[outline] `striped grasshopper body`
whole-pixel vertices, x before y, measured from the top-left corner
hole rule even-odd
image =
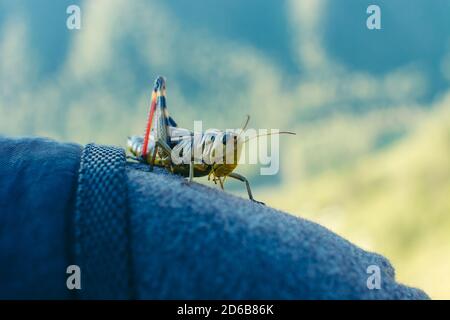
[[[249,117],[241,130],[236,132],[224,131],[216,129],[212,129],[196,134],[190,130],[178,127],[174,120],[169,115],[166,104],[165,87],[165,81],[164,77],[158,77],[155,81],[148,118],[146,130],[144,136],[132,136],[128,138],[128,150],[134,155],[133,159],[150,165],[150,171],[155,166],[166,168],[171,172],[189,178],[190,183],[194,177],[208,176],[224,190],[224,182],[227,177],[236,179],[245,183],[250,200],[260,203],[259,201],[254,200],[248,180],[243,176],[234,172],[237,166],[243,145],[246,141],[241,134],[245,130],[248,123]],[[171,154],[182,154],[187,155],[181,163],[174,163]],[[196,154],[200,155],[201,159],[194,159]],[[231,149],[229,143],[234,143]],[[198,151],[193,148],[200,148]]]

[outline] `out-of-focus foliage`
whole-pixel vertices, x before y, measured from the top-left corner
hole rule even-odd
[[[351,167],[340,170],[331,170],[314,177],[287,184],[277,191],[267,191],[266,199],[273,205],[322,223],[366,249],[380,252],[391,258],[396,267],[399,280],[428,289],[435,298],[448,298],[448,273],[450,269],[450,243],[449,239],[450,221],[450,110],[448,103],[448,97],[441,108],[434,114],[425,119],[409,137],[380,152],[375,152],[361,159]],[[295,170],[295,163],[288,170]]]
[[[43,135],[66,141],[106,143],[124,145],[127,135],[143,133],[152,82],[158,74],[166,75],[169,110],[180,126],[192,128],[194,120],[203,120],[204,128],[237,128],[247,113],[253,117],[249,125],[254,128],[277,128],[296,131],[298,136],[281,136],[281,172],[275,176],[259,176],[257,166],[244,166],[238,169],[250,178],[257,198],[268,204],[321,223],[368,250],[379,251],[393,261],[399,279],[407,284],[421,287],[434,298],[450,298],[450,178],[450,34],[450,1],[396,0],[360,1],[303,0],[281,1],[237,0],[217,1],[97,0],[93,1],[51,0],[0,0],[0,135]],[[366,27],[367,5],[378,3],[382,11],[382,31],[369,31]],[[70,31],[66,28],[66,7],[71,4],[79,4],[82,15],[82,30]],[[227,181],[227,187],[238,193],[242,186]]]

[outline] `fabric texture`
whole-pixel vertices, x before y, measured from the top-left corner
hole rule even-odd
[[[270,208],[197,183],[189,184],[182,178],[155,168],[155,172],[148,172],[147,166],[139,164],[128,164],[129,188],[132,238],[136,240],[133,244],[133,263],[138,297],[148,299],[423,299],[428,297],[423,292],[397,283],[393,267],[386,258],[363,250],[318,224]],[[368,290],[367,283],[369,266],[378,266],[381,272],[381,290]]]
[[[96,145],[92,143],[85,146],[81,156],[77,194],[75,219],[74,223],[75,235],[75,262],[82,271],[84,284],[82,290],[76,290],[80,298],[87,299],[92,298],[127,299],[132,298],[132,287],[130,267],[130,254],[131,250],[129,238],[129,228],[127,206],[127,183],[125,169],[126,156],[123,149],[111,146]]]
[[[26,138],[10,139],[0,136],[0,299],[68,299],[74,295],[66,289],[66,269],[71,259],[71,223],[67,218],[72,214],[74,206],[81,146],[73,144],[60,143],[47,139]]]
[[[85,154],[80,173],[81,184],[89,187],[80,202],[86,201],[84,209],[74,212],[81,147],[70,144],[63,144],[43,139],[11,139],[1,138],[0,144],[0,298],[111,298],[170,299],[428,299],[427,295],[420,290],[399,284],[395,280],[394,269],[384,257],[363,250],[318,224],[249,201],[198,183],[189,184],[183,179],[156,168],[154,172],[148,172],[148,166],[134,163],[125,164],[122,151],[115,148],[106,148],[102,156],[90,158]],[[66,267],[76,261],[80,243],[86,255],[95,252],[88,269],[98,276],[102,271],[111,276],[111,284],[104,284],[105,278],[86,275],[82,268],[81,278],[82,290],[76,294],[66,288]],[[95,210],[94,192],[104,195],[111,192],[116,201],[127,198],[126,217],[114,208],[104,211],[101,204]],[[381,270],[381,290],[370,290],[367,286],[367,267],[375,265]],[[117,173],[92,169],[110,163]],[[81,222],[83,232],[77,233],[75,223]],[[104,288],[120,289],[112,294],[105,293]],[[105,181],[116,181],[112,191]],[[124,181],[125,188],[118,187],[117,181]],[[115,223],[99,215],[101,211]],[[127,196],[119,194],[127,189]],[[117,246],[117,253],[109,251]]]

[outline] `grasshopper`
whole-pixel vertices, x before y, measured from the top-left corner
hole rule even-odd
[[[253,197],[249,182],[245,177],[232,171],[237,167],[242,148],[247,140],[243,139],[241,133],[246,130],[249,120],[249,115],[240,131],[234,132],[212,129],[200,133],[197,137],[198,143],[194,144],[195,133],[189,129],[179,128],[168,112],[166,102],[166,83],[164,77],[158,76],[154,83],[146,128],[144,136],[134,136],[128,137],[127,145],[129,152],[134,155],[130,158],[142,163],[149,164],[152,171],[154,166],[166,168],[172,173],[187,177],[190,183],[194,177],[208,176],[208,180],[212,179],[214,183],[219,183],[222,190],[224,190],[224,182],[227,177],[233,178],[245,183],[249,199],[255,202],[263,204],[262,202],[256,201]],[[171,157],[172,153],[187,155],[181,163],[175,163]],[[201,161],[194,161],[195,145],[200,146]],[[278,132],[280,133],[295,134],[291,132]],[[233,143],[232,148],[229,147],[228,143]]]

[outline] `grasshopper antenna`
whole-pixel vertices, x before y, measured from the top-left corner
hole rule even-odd
[[[244,131],[247,127],[250,120],[250,115],[246,115],[246,119],[244,123],[244,125],[243,125],[241,130]]]
[[[250,137],[245,140],[244,139],[244,144],[245,143],[252,139],[264,136],[277,135],[277,134],[279,135],[283,134],[296,135],[296,133],[288,131],[280,131],[278,132],[270,133],[255,135],[257,136]]]
[[[240,136],[244,131],[245,131],[249,123],[250,119],[250,115],[246,115],[246,118],[239,134],[237,138],[238,140]]]

